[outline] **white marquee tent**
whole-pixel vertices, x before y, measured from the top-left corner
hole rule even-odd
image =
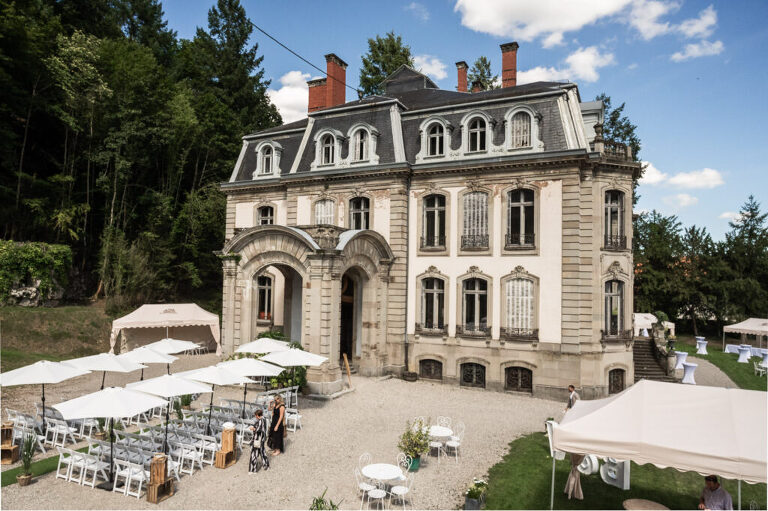
[[[633,313],[634,333],[635,336],[638,336],[643,329],[647,329],[650,333],[654,324],[658,321],[656,317],[652,314],[648,313]]]
[[[126,347],[131,349],[168,336],[171,329],[175,336],[207,345],[215,343],[217,355],[221,355],[219,316],[206,311],[193,302],[186,304],[145,304],[129,314],[113,321],[110,339],[110,351],[114,352],[118,337],[122,337],[121,352]]]
[[[750,318],[739,323],[726,326],[723,329],[723,349],[725,349],[725,333],[729,332],[750,335],[754,335],[760,338],[760,347],[762,347],[762,337],[768,337],[768,319],[758,318]]]

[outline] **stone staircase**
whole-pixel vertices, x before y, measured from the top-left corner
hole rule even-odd
[[[678,380],[672,376],[667,376],[664,369],[654,357],[654,349],[653,340],[642,338],[636,338],[633,347],[634,375],[634,381],[637,382],[642,379],[676,383]]]

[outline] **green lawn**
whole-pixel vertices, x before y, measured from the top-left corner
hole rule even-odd
[[[555,491],[554,509],[622,509],[622,502],[629,498],[644,498],[663,504],[672,509],[695,509],[704,484],[703,477],[694,472],[680,472],[672,468],[660,469],[650,465],[641,466],[631,463],[631,490],[624,491],[604,483],[598,474],[580,477],[585,500],[568,500],[563,491],[570,467],[570,462],[567,456],[565,460],[556,462]],[[486,502],[486,509],[549,509],[551,476],[551,464],[548,441],[544,433],[535,433],[518,439],[510,443],[510,450],[503,460],[489,470],[489,485]],[[751,500],[755,502],[759,509],[766,509],[766,484],[750,485],[742,482],[742,509],[749,509]],[[723,486],[732,495],[735,509],[737,505],[737,481],[723,480]]]
[[[764,376],[759,376],[755,375],[752,362],[759,359],[751,358],[748,364],[740,363],[737,362],[738,354],[724,353],[722,350],[722,341],[710,339],[707,346],[708,355],[696,355],[695,338],[688,336],[679,336],[675,346],[675,350],[688,352],[690,355],[699,357],[710,362],[719,368],[730,377],[733,382],[741,388],[745,389],[766,391],[768,388],[768,379]],[[726,343],[734,343],[739,341],[730,341],[726,340]]]
[[[30,468],[33,476],[39,476],[56,470],[59,456],[55,455],[50,457],[33,462]],[[4,471],[0,476],[1,486],[4,487],[12,484],[16,484],[16,475],[21,474],[22,467],[21,466]],[[88,446],[76,450],[80,452],[88,452]]]

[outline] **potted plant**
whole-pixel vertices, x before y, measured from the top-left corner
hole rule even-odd
[[[480,510],[484,504],[487,486],[488,486],[486,481],[482,479],[473,479],[473,483],[467,490],[465,494],[465,503],[464,510]]]
[[[103,441],[106,439],[107,435],[105,428],[106,420],[103,418],[97,418],[98,429],[96,433],[94,433],[94,438],[98,440]]]
[[[309,508],[310,511],[338,510],[340,502],[336,503],[331,499],[326,499],[325,496],[327,491],[327,487],[319,497],[315,497],[312,502]]]
[[[23,437],[21,452],[21,458],[22,472],[16,476],[17,482],[20,486],[25,486],[30,484],[32,478],[31,465],[35,450],[36,437],[32,435],[27,435]]]
[[[403,373],[403,379],[406,381],[411,382],[415,382],[418,378],[418,373],[414,372],[406,371],[404,372]]]
[[[397,447],[404,453],[411,458],[411,463],[409,467],[409,471],[417,471],[420,465],[420,456],[429,450],[429,437],[426,426],[420,419],[411,424],[410,420],[406,422],[406,429],[401,436]]]

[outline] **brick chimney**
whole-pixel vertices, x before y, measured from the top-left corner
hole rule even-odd
[[[308,111],[309,113],[322,109],[326,107],[326,78],[317,79],[308,81],[307,84],[309,88]]]
[[[468,66],[465,61],[460,61],[456,63],[458,79],[457,92],[467,92],[467,72]]]
[[[516,86],[517,62],[517,51],[519,47],[517,41],[500,45],[502,53],[502,86],[503,88]]]
[[[472,84],[471,93],[475,93],[483,91],[483,85],[481,81],[479,80],[474,80]]]
[[[347,64],[333,53],[325,55],[327,66],[327,74],[325,107],[328,108],[344,104],[346,101],[346,72]]]

